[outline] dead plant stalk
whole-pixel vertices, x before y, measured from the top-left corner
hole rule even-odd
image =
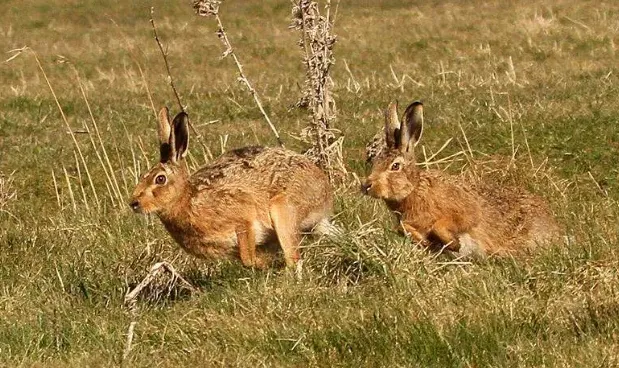
[[[172,90],[174,94],[178,104],[181,111],[186,112],[184,107],[182,103],[174,82],[167,57],[167,53],[164,49],[162,43],[159,38],[154,20],[154,7],[151,7],[151,15],[150,22],[152,27],[155,40],[157,44],[162,55],[168,78],[169,83]],[[188,124],[193,133],[196,137],[197,142],[201,145],[204,151],[205,155],[207,155],[211,158],[213,157],[209,149],[203,141],[203,137],[197,130],[194,126],[192,122],[188,118]]]
[[[73,143],[78,153],[81,162],[85,170],[87,178],[92,192],[94,197],[97,198],[97,194],[95,188],[92,178],[81,149],[78,143],[74,133],[62,108],[56,94],[38,57],[36,52],[34,50],[30,49],[34,57],[38,67],[41,72],[52,95],[59,111],[61,115],[63,121],[71,137]],[[74,209],[75,213],[75,203],[72,191],[70,190],[71,197]],[[70,184],[68,180],[67,174],[65,169],[65,177],[67,177],[67,183],[70,189]],[[29,48],[25,47],[24,50]]]
[[[334,18],[331,14],[331,1],[327,0],[325,5],[326,15],[321,15],[317,2],[309,0],[293,0],[292,23],[290,27],[300,32],[299,45],[303,52],[303,60],[306,70],[305,88],[298,106],[308,106],[311,116],[311,122],[309,127],[304,130],[302,134],[313,146],[306,154],[329,173],[332,181],[337,170],[341,173],[346,172],[341,155],[341,137],[336,136],[336,131],[331,128],[332,123],[335,119],[335,103],[330,92],[330,68],[334,63],[333,48],[337,38],[332,32]]]
[[[270,129],[275,136],[279,145],[283,147],[284,145],[276,128],[264,109],[257,92],[247,77],[244,71],[243,66],[235,52],[223,25],[223,23],[219,15],[219,7],[222,1],[214,0],[196,0],[194,3],[194,8],[198,15],[207,17],[212,15],[215,19],[218,27],[217,35],[225,47],[226,48],[222,55],[222,59],[228,56],[231,56],[239,72],[239,82],[244,84],[252,96],[255,102],[266,121]]]

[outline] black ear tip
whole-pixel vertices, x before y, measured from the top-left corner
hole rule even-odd
[[[417,100],[413,102],[406,108],[404,115],[405,116],[413,115],[414,114],[421,113],[423,110],[423,104],[421,100]]]
[[[183,122],[187,120],[188,118],[188,114],[184,111],[180,111],[174,118],[174,122]]]

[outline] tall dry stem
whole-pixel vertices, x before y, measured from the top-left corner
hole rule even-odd
[[[332,129],[332,124],[336,117],[335,102],[330,92],[331,81],[329,75],[331,66],[334,64],[333,49],[337,37],[332,32],[335,17],[331,13],[331,1],[327,0],[325,8],[326,14],[322,16],[317,2],[309,0],[293,0],[292,23],[290,27],[299,31],[300,35],[299,45],[303,53],[303,60],[306,70],[306,76],[303,93],[298,105],[309,109],[311,117],[311,124],[303,130],[302,137],[313,145],[305,154],[328,172],[331,180],[346,173],[341,152],[342,138],[337,130]]]
[[[193,7],[198,15],[207,17],[211,16],[215,18],[218,28],[217,35],[225,47],[226,48],[222,55],[222,59],[228,56],[231,56],[239,72],[239,81],[246,86],[276,139],[279,145],[283,147],[284,145],[277,130],[264,109],[258,94],[244,72],[243,66],[233,48],[229,38],[226,32],[219,14],[219,8],[222,1],[218,0],[194,0]]]
[[[38,57],[37,53],[33,50],[29,49],[32,53],[34,57],[38,67],[42,74],[51,93],[67,129],[70,135],[75,148],[80,158],[80,160],[85,170],[88,181],[92,192],[94,197],[97,198],[97,194],[95,188],[91,175],[85,160],[84,156],[73,131],[64,112],[55,92],[47,75]],[[72,202],[75,210],[75,202],[71,191],[70,190]],[[66,169],[65,171],[65,177],[66,175]]]
[[[92,125],[96,134],[101,152],[100,153],[90,128],[86,122],[82,123],[88,135],[91,145],[104,172],[109,185],[112,189],[113,195],[109,195],[113,203],[123,203],[124,200],[119,187],[117,179],[106,149],[89,101],[85,91],[78,71],[73,64],[70,64],[74,74],[83,99],[86,105],[90,119]],[[98,197],[95,196],[95,200],[98,208],[99,208],[99,202]]]
[[[167,56],[167,52],[165,51],[161,41],[160,40],[154,20],[154,7],[151,7],[151,15],[150,22],[153,30],[153,34],[156,42],[162,55],[168,78],[169,84],[172,89],[178,104],[181,111],[186,112],[184,107],[181,101],[180,96],[176,88],[172,75],[168,61]],[[193,133],[196,137],[197,142],[202,146],[205,158],[206,160],[207,155],[209,159],[213,157],[211,152],[207,145],[203,141],[203,137],[195,127],[188,117],[188,124]]]

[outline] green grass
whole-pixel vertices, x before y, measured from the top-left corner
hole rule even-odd
[[[0,68],[0,366],[268,366],[327,367],[374,366],[465,367],[614,366],[619,364],[619,259],[618,245],[619,70],[616,60],[618,6],[612,2],[564,0],[490,1],[342,1],[338,11],[333,89],[338,109],[336,126],[343,134],[346,165],[359,176],[365,175],[364,146],[382,124],[381,111],[393,98],[403,104],[419,98],[425,102],[426,126],[423,143],[428,153],[437,151],[447,139],[454,138],[441,157],[466,148],[462,127],[478,161],[490,160],[487,169],[501,169],[494,179],[523,185],[548,199],[563,227],[577,239],[570,247],[559,245],[514,259],[494,259],[474,264],[454,264],[425,253],[395,233],[390,215],[381,203],[358,195],[354,184],[338,190],[336,203],[337,221],[346,231],[342,238],[306,240],[304,280],[299,282],[282,270],[253,271],[234,263],[207,263],[183,254],[158,222],[131,214],[125,202],[139,173],[156,160],[156,124],[144,83],[149,87],[156,108],[175,105],[148,19],[152,5],[181,97],[210,150],[219,154],[221,137],[228,135],[227,147],[275,143],[253,100],[237,82],[237,72],[230,59],[219,59],[222,51],[213,20],[195,17],[188,2],[105,2],[7,1],[0,5],[0,51],[28,46],[38,54],[73,131],[83,131],[90,118],[73,69],[78,71],[107,151],[120,194],[115,196],[86,134],[76,133],[99,200],[98,208],[82,164],[76,164],[75,147],[32,53],[26,51]],[[290,9],[288,1],[227,1],[222,5],[221,16],[241,61],[288,146],[300,150],[304,146],[293,138],[306,125],[307,113],[294,108],[304,75],[295,33],[288,29]],[[151,266],[161,260],[169,260],[200,291],[192,293],[178,286],[157,297],[161,283],[137,301],[135,314],[122,304],[125,293],[145,276]],[[193,136],[190,146],[193,167],[204,162],[203,149]],[[127,329],[136,320],[132,351],[123,361]],[[506,172],[495,158],[511,156],[516,147],[516,167]],[[457,161],[447,169],[456,173],[465,162]],[[74,211],[67,180],[74,195]]]

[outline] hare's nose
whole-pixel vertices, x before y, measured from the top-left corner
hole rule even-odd
[[[138,211],[140,207],[139,201],[135,200],[128,205],[132,208],[133,211]]]
[[[362,183],[361,188],[361,192],[364,194],[368,194],[369,191],[372,186],[372,184],[373,183],[365,181],[367,182]]]

